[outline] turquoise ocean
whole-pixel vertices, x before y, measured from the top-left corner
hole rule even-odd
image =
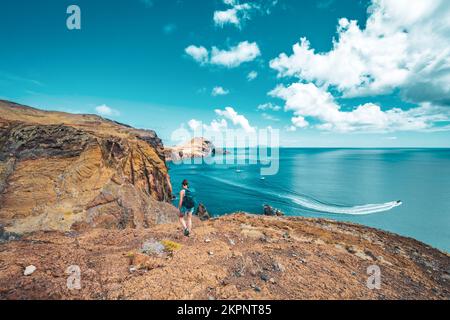
[[[414,238],[446,252],[450,252],[450,149],[320,149],[282,148],[272,161],[278,161],[280,170],[274,175],[261,177],[261,168],[268,165],[249,163],[255,153],[248,149],[237,149],[226,157],[237,159],[247,159],[246,163],[236,163],[224,164],[223,155],[208,160],[213,164],[169,163],[171,180],[176,195],[183,179],[188,179],[195,192],[197,201],[204,203],[213,216],[218,216],[239,211],[261,214],[263,205],[268,204],[283,211],[288,216],[318,217],[351,222],[381,229]]]

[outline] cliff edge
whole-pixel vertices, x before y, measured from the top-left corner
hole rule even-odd
[[[318,219],[268,217],[243,214],[235,214],[203,222],[195,220],[192,237],[184,238],[177,224],[165,224],[146,229],[128,229],[121,230],[93,229],[83,233],[39,232],[27,235],[22,239],[0,245],[0,299],[251,299],[450,299],[450,259],[448,255],[412,239],[357,225]],[[67,273],[69,266],[79,267],[80,285],[78,289],[66,286],[71,273]],[[366,283],[375,284],[370,278],[373,274],[373,265],[380,269],[380,280],[378,289]],[[29,276],[24,276],[24,270],[32,264],[37,269]]]

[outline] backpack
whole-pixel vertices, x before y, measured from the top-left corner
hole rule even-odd
[[[182,204],[186,209],[190,209],[194,208],[196,204],[195,199],[195,191],[189,189],[185,189],[185,194],[183,198],[183,204]]]

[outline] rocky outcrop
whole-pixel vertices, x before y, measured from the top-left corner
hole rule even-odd
[[[211,217],[204,204],[200,203],[197,208],[196,213],[196,214],[199,218],[201,221],[205,221],[210,219]]]
[[[171,207],[168,203],[171,198],[172,189],[165,161],[163,144],[154,131],[137,129],[93,115],[79,115],[44,111],[0,100],[0,221],[8,232],[22,233],[40,230],[57,230],[64,231],[94,227],[118,228],[133,227],[147,227],[162,221],[171,221]]]
[[[18,239],[21,237],[17,234],[16,234],[9,232],[5,231],[4,227],[1,224],[0,226],[0,244],[6,242],[13,241]]]
[[[414,240],[362,226],[318,219],[270,217],[236,214],[201,222],[195,218],[193,232],[189,238],[184,238],[177,224],[158,225],[148,229],[126,229],[122,230],[92,229],[84,233],[41,232],[25,235],[22,239],[0,245],[0,299],[173,299],[265,299],[269,300],[302,299],[450,299],[450,256]],[[67,286],[67,267],[77,265],[81,272],[81,286],[79,290],[70,290]],[[379,290],[368,286],[373,266],[379,266],[381,273]],[[32,264],[37,269],[32,275],[24,276],[24,270]]]
[[[226,154],[227,152],[222,149],[216,148],[212,142],[206,139],[201,137],[197,137],[187,142],[177,146],[173,147],[165,147],[165,156],[167,161],[179,161],[185,159],[199,158],[213,156],[221,154]]]
[[[272,207],[272,206],[265,204],[263,207],[263,214],[267,216],[284,216],[284,213],[280,210]]]

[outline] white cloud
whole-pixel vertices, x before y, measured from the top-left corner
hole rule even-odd
[[[196,131],[194,130],[198,130],[202,125],[202,122],[195,119],[191,119],[188,123],[188,125],[190,129]]]
[[[345,18],[339,19],[338,38],[333,40],[333,49],[327,52],[316,52],[306,38],[293,46],[293,53],[289,55],[283,53],[270,62],[270,66],[278,72],[278,77],[296,77],[300,81],[287,87],[280,85],[268,94],[285,100],[285,110],[293,112],[292,123],[295,128],[309,127],[311,120],[320,123],[314,126],[320,129],[345,132],[358,131],[386,132],[399,131],[435,131],[449,130],[450,109],[450,2],[442,0],[372,0],[365,28],[361,28],[356,21],[350,21]],[[351,110],[342,110],[334,95],[344,98],[355,97],[372,97],[376,95],[389,94],[398,91],[408,101],[417,104],[412,108],[404,109],[394,107],[384,108],[374,103],[367,103],[357,106]]]
[[[247,133],[252,133],[256,132],[256,128],[251,126],[248,120],[245,116],[241,115],[231,107],[226,107],[224,110],[218,109],[215,110],[216,115],[220,117],[214,119],[208,124],[195,119],[191,119],[188,123],[189,128],[193,131],[200,133],[199,131],[204,131],[200,134],[207,135],[213,133],[223,133],[225,130],[234,128],[229,126],[228,119],[232,123],[235,128],[241,129]]]
[[[274,121],[280,121],[280,119],[275,117],[271,115],[266,113],[262,113],[261,115],[265,120]]]
[[[256,42],[250,43],[248,41],[240,42],[237,46],[232,47],[228,50],[221,50],[215,47],[212,48],[211,57],[210,63],[212,64],[225,66],[231,68],[239,66],[243,63],[252,61],[257,58],[261,54],[258,46]]]
[[[214,120],[208,125],[204,125],[203,127],[204,131],[209,132],[222,132],[228,128],[228,124],[226,120],[225,119],[222,119],[218,120]]]
[[[438,105],[450,105],[450,2],[445,0],[373,0],[368,12],[369,16],[364,30],[356,22],[343,18],[339,20],[338,39],[334,40],[332,50],[324,53],[316,52],[305,37],[293,47],[293,53],[289,55],[283,53],[271,61],[270,66],[279,72],[279,76],[294,76],[304,81],[314,82],[317,86],[334,87],[346,97],[375,95],[389,93],[399,88],[405,98],[415,103],[431,102]]]
[[[247,41],[243,41],[236,46],[231,47],[227,50],[222,50],[212,46],[211,55],[205,47],[201,46],[197,47],[198,46],[191,45],[185,49],[185,52],[193,58],[193,59],[201,64],[209,64],[222,66],[232,68],[240,66],[241,64],[255,60],[261,53],[256,42],[251,43]]]
[[[224,10],[218,10],[214,12],[213,19],[216,26],[223,27],[228,24],[232,25],[240,29],[244,21],[250,20],[253,12],[258,12],[262,14],[270,14],[272,8],[278,4],[278,0],[266,1],[262,4],[252,3],[240,3],[236,1],[223,0],[223,3],[229,7],[228,9]]]
[[[235,0],[223,0],[223,3],[227,5],[235,5],[237,1]]]
[[[193,58],[193,59],[201,64],[204,64],[208,62],[209,57],[209,53],[207,49],[205,47],[201,46],[198,47],[193,45],[189,45],[185,50],[185,52]]]
[[[97,113],[103,116],[119,116],[120,114],[120,112],[104,104],[96,107],[95,109]]]
[[[266,5],[265,10],[263,7],[264,12],[268,15],[272,13],[272,9],[276,6],[278,5],[279,1],[280,0],[269,0],[267,6]]]
[[[234,8],[223,11],[218,11],[214,12],[214,20],[215,24],[220,26],[222,27],[226,24],[232,24],[237,26],[240,27],[240,20],[238,17],[238,11]]]
[[[432,129],[436,123],[450,121],[450,109],[443,107],[439,107],[426,103],[414,108],[408,110],[404,110],[397,108],[393,108],[383,111],[380,106],[372,103],[361,105],[350,111],[342,111],[340,106],[331,93],[327,92],[324,88],[320,88],[313,84],[295,83],[288,87],[279,86],[269,93],[271,96],[280,98],[285,100],[285,110],[293,112],[294,116],[292,122],[294,126],[302,128],[309,125],[305,117],[314,118],[322,122],[316,127],[323,130],[328,130],[344,132],[361,131],[383,132],[400,131],[416,131]]]
[[[227,95],[229,94],[229,90],[227,90],[220,86],[215,86],[217,87],[214,87],[211,93],[212,96],[218,96]]]
[[[248,81],[252,81],[256,79],[258,77],[258,73],[256,71],[252,71],[248,73],[247,78]]]
[[[289,132],[293,132],[297,131],[297,127],[293,125],[289,125],[291,126],[287,126],[286,125],[285,130]]]
[[[197,132],[201,130],[205,132],[210,132],[208,133],[217,132],[222,132],[222,131],[227,129],[228,128],[228,124],[226,120],[225,119],[215,120],[217,119],[212,120],[210,124],[204,124],[204,123],[200,121],[195,119],[191,119],[188,123],[189,128],[193,131]]]
[[[251,126],[248,120],[245,116],[239,114],[231,107],[227,107],[223,110],[217,109],[215,111],[216,114],[225,118],[231,121],[235,125],[241,127],[244,131],[249,133],[251,132],[255,132],[255,128]]]
[[[264,111],[269,110],[277,111],[281,110],[281,107],[277,105],[270,103],[266,103],[258,106],[257,109],[260,110]]]
[[[309,122],[306,121],[304,117],[300,116],[296,116],[291,119],[293,126],[297,128],[305,128],[309,126]]]

